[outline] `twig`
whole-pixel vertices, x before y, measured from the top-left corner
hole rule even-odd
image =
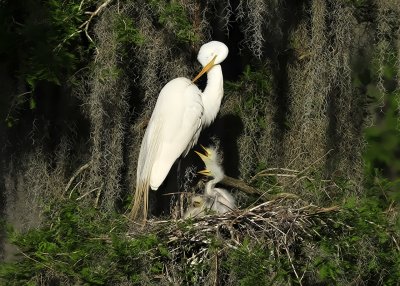
[[[394,236],[390,235],[392,236],[390,236],[395,244],[398,251],[400,251],[400,248],[398,243]]]
[[[299,175],[295,174],[288,174],[272,173],[263,173],[261,174],[260,174],[256,177],[265,177],[270,176],[285,177],[296,177]]]
[[[95,208],[97,208],[99,203],[101,192],[103,185],[99,188],[98,187],[98,191],[95,202]]]
[[[70,192],[69,196],[68,197],[70,200],[71,198],[73,193],[78,186],[82,184],[83,181],[81,180],[76,184],[75,185]]]
[[[307,153],[308,152],[299,152],[301,153],[297,153],[299,154],[297,155],[288,163],[288,167],[292,165],[300,156]]]
[[[22,255],[23,255],[27,258],[39,264],[40,264],[54,272],[55,272],[55,270],[49,266],[33,258],[26,254],[21,250],[18,247],[18,249]]]
[[[100,187],[97,187],[87,192],[76,199],[76,201],[77,201],[83,198],[93,192],[100,189]]]
[[[218,285],[218,263],[219,265],[218,260],[218,253],[216,253],[215,256],[215,268],[214,272],[215,270],[213,285],[216,286]]]
[[[81,33],[82,31],[82,29],[78,29],[80,30],[77,30],[72,33],[65,38],[64,39],[63,41],[56,46],[53,50],[53,51],[58,52],[61,48],[68,40],[72,38],[76,35]]]
[[[329,150],[323,155],[312,163],[307,167],[298,173],[301,174],[303,173],[312,167],[314,165],[320,161],[324,158],[330,153],[334,150],[332,149]]]
[[[72,177],[71,177],[64,190],[63,195],[64,196],[66,192],[67,192],[70,187],[72,183],[81,172],[82,172],[90,166],[90,162],[87,163],[83,165],[76,171],[75,172]]]
[[[79,10],[81,10],[84,2],[86,1],[84,0],[82,0],[79,6]]]
[[[23,100],[24,101],[18,103],[18,99],[23,97],[24,96],[28,94],[32,94],[33,90],[25,92],[13,96],[13,101],[12,99],[11,105],[8,110],[8,112],[6,116],[6,120],[8,120],[10,117],[13,110],[19,105],[26,102],[29,99]]]
[[[309,215],[312,215],[324,213],[339,211],[340,207],[338,206],[330,206],[332,207],[322,208],[317,208],[319,209],[315,212]]]
[[[301,280],[293,264],[293,262],[289,251],[287,247],[287,245],[284,246],[286,247],[284,247],[290,262],[292,268],[297,279],[300,286],[302,286]]]
[[[264,169],[253,176],[250,180],[250,182],[252,182],[256,179],[260,177],[267,177],[269,176],[282,177],[297,178],[293,185],[297,184],[300,180],[305,179],[312,181],[316,180],[315,179],[308,177],[310,176],[302,175],[304,173],[317,163],[323,159],[325,157],[331,152],[334,150],[332,149],[328,151],[322,156],[313,162],[308,166],[302,170],[300,171],[292,169],[286,168],[278,168],[280,167]],[[294,174],[288,174],[276,173],[272,171],[279,171],[290,172]],[[329,182],[332,180],[319,180],[322,182]]]
[[[256,178],[264,176],[266,176],[266,173],[269,172],[278,171],[291,172],[296,174],[300,172],[300,171],[292,169],[276,167],[274,168],[268,168],[261,171],[254,175],[250,180],[250,182],[253,182]],[[271,173],[271,175],[277,175],[277,173]],[[284,174],[279,174],[282,175]]]
[[[261,191],[251,186],[250,186],[243,181],[242,180],[233,178],[225,175],[223,179],[220,183],[226,186],[232,187],[249,194],[256,194],[260,195],[260,199],[263,198],[266,200],[270,200],[279,198],[283,197],[286,198],[298,198],[298,196],[294,194],[290,193],[280,193],[271,195],[266,192]]]

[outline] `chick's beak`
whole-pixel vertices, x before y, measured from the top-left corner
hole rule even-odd
[[[201,159],[206,165],[206,162],[210,160],[209,157],[211,153],[207,150],[208,149],[201,145],[200,145],[203,149],[205,152],[205,154],[199,153],[201,152],[195,151],[195,152]],[[205,170],[198,171],[198,173],[207,176],[211,176],[211,171],[207,169],[203,169]]]
[[[208,157],[210,157],[211,153],[211,151],[202,145],[200,143],[201,148],[205,151],[205,155]]]
[[[206,176],[211,176],[211,172],[209,170],[205,169],[205,170],[198,171],[198,173]]]
[[[208,154],[206,150],[206,154],[203,154],[197,151],[195,151],[195,152],[201,159],[204,163],[209,160],[209,152]]]
[[[199,79],[202,75],[210,70],[214,65],[215,60],[217,56],[216,54],[211,61],[205,66],[204,67],[200,72],[192,81],[192,83],[193,83]]]

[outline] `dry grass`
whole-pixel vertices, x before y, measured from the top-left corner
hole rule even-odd
[[[37,227],[41,224],[43,211],[44,212],[48,204],[53,201],[55,197],[61,197],[65,186],[65,178],[69,167],[66,163],[70,154],[70,147],[67,141],[63,140],[56,151],[56,155],[52,159],[44,153],[41,147],[36,147],[32,152],[25,155],[23,160],[17,159],[10,161],[8,171],[5,175],[5,187],[6,193],[5,212],[8,222],[12,224],[17,231],[25,231],[29,229]]]
[[[310,13],[310,22],[303,20],[297,29],[293,31],[291,41],[297,51],[297,61],[289,67],[290,104],[289,121],[290,131],[285,134],[284,167],[297,169],[301,166],[308,165],[314,160],[328,154],[325,158],[318,163],[317,168],[322,178],[340,178],[352,181],[354,186],[354,191],[360,190],[363,182],[363,162],[361,157],[364,144],[362,133],[365,120],[365,113],[363,109],[365,99],[352,88],[352,79],[351,62],[356,52],[354,40],[361,31],[357,28],[352,8],[340,1],[333,1],[329,2],[316,0],[312,2]]]
[[[91,172],[89,186],[93,189],[98,187],[102,195],[101,206],[109,210],[114,209],[115,202],[121,195],[121,173],[124,162],[123,157],[123,145],[126,134],[129,104],[128,103],[128,95],[126,79],[119,72],[119,61],[117,47],[117,36],[112,24],[115,20],[117,8],[113,7],[102,16],[95,29],[95,33],[97,46],[91,84],[91,90],[86,103],[89,107],[89,117],[91,124],[91,136],[92,144],[90,164],[91,164]]]
[[[236,142],[228,142],[228,143],[237,145],[239,160],[237,168],[240,173],[240,177],[245,180],[249,180],[255,173],[259,165],[270,166],[277,163],[277,150],[275,149],[277,141],[274,137],[276,129],[274,119],[276,109],[275,102],[272,95],[271,78],[270,72],[267,68],[265,71],[261,72],[257,78],[252,77],[248,78],[246,77],[242,79],[242,85],[237,89],[228,89],[220,111],[220,118],[228,117],[232,115],[239,117],[242,127],[237,126],[238,129],[243,129]],[[265,81],[266,89],[261,87],[257,79]],[[228,159],[233,154],[225,154]],[[253,116],[245,116],[249,114]],[[230,138],[235,140],[237,138]]]

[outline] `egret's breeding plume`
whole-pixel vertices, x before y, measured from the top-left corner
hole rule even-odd
[[[143,139],[140,150],[137,169],[137,175],[136,190],[131,215],[133,219],[137,218],[142,214],[144,221],[147,217],[148,207],[148,193],[149,187],[156,191],[163,182],[177,158],[181,155],[185,156],[198,140],[201,129],[208,126],[215,118],[219,110],[223,94],[223,76],[220,64],[228,56],[228,49],[226,45],[216,40],[203,45],[200,49],[197,58],[203,67],[201,71],[192,81],[186,78],[177,78],[172,80],[165,85],[160,93]],[[203,92],[193,83],[205,73],[207,73],[207,84]]]
[[[214,148],[204,148],[205,154],[200,153],[196,151],[196,152],[204,162],[206,169],[198,172],[202,174],[214,178],[205,184],[204,196],[194,196],[191,201],[191,203],[184,215],[184,218],[190,217],[203,216],[208,211],[222,214],[236,208],[235,200],[231,194],[225,189],[215,187],[218,182],[222,181],[225,175],[221,166],[221,158],[216,149]]]

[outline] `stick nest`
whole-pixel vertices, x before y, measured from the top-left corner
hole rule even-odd
[[[207,267],[200,267],[202,273],[197,273],[196,283],[203,283],[207,285],[226,284],[226,277],[221,282],[220,265],[220,260],[226,258],[227,252],[240,250],[245,243],[261,245],[263,249],[273,250],[274,257],[284,255],[289,263],[294,278],[301,282],[296,266],[292,263],[295,249],[299,248],[303,241],[315,239],[322,227],[329,230],[329,224],[333,221],[330,214],[338,211],[338,207],[322,208],[305,202],[301,200],[288,197],[284,197],[268,201],[243,210],[237,210],[224,214],[209,214],[203,217],[171,221],[160,221],[150,220],[146,226],[146,229],[136,230],[128,235],[134,237],[136,233],[155,233],[162,238],[169,252],[167,260],[164,264],[164,272],[168,277],[169,282],[189,283],[181,279],[182,275],[173,272],[186,272],[190,269],[199,269],[199,265],[207,264]]]

